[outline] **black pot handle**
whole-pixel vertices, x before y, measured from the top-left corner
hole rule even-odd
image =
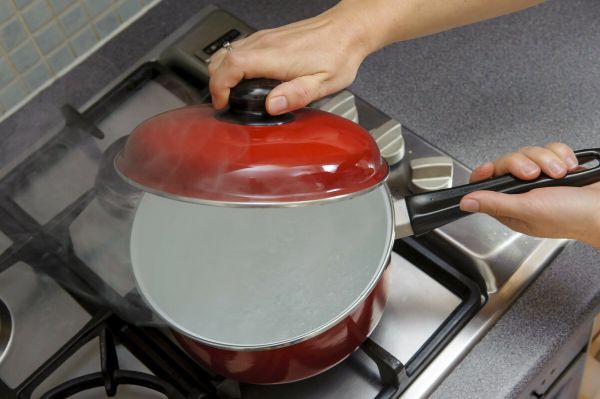
[[[434,229],[470,214],[461,210],[459,206],[461,199],[467,194],[481,190],[487,190],[510,194],[523,193],[538,188],[557,186],[571,186],[578,187],[588,185],[600,181],[600,163],[591,168],[571,173],[562,178],[554,179],[542,173],[536,180],[522,180],[510,175],[505,175],[474,183],[431,192],[407,196],[405,200],[414,234],[418,235],[426,233]],[[580,164],[595,160],[600,161],[600,148],[581,150],[575,152]]]
[[[265,102],[267,97],[271,90],[282,82],[272,79],[258,78],[256,79],[244,79],[231,89],[229,100],[229,107],[224,111],[217,115],[219,119],[243,125],[262,126],[272,126],[290,122],[294,119],[293,113],[286,113],[279,115],[271,115],[267,112]]]

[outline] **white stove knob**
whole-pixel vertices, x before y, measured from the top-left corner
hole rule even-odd
[[[331,97],[326,98],[312,105],[318,109],[338,115],[357,123],[358,123],[358,112],[356,107],[355,98],[351,92],[344,90]]]
[[[413,159],[410,162],[410,169],[411,173],[410,186],[411,191],[415,193],[424,192],[448,188],[452,187],[453,171],[453,162],[450,157],[440,156],[435,157],[429,157]]]
[[[402,127],[400,123],[393,119],[391,119],[379,127],[371,130],[370,132],[379,147],[382,157],[386,160],[389,165],[393,165],[399,162],[403,159],[405,152],[405,145],[402,133]]]

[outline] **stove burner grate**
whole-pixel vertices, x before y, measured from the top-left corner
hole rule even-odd
[[[101,363],[101,372],[84,375],[63,383],[42,395],[40,399],[58,399],[67,398],[77,393],[99,387],[104,387],[107,397],[113,397],[117,392],[118,385],[135,385],[151,389],[164,394],[167,398],[180,399],[186,399],[184,395],[177,390],[173,384],[162,378],[152,375],[135,371],[121,370],[119,367],[114,334],[112,330],[115,321],[110,322],[111,316],[99,323],[93,319],[81,332],[83,338],[75,342],[77,346],[70,346],[63,349],[67,356],[72,349],[77,349],[96,336],[99,336]]]

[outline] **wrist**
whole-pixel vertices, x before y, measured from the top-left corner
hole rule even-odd
[[[600,250],[600,217],[596,212],[595,223],[590,233],[590,237],[591,239],[589,243],[593,246],[599,250]]]
[[[587,229],[577,237],[575,238],[592,246],[599,250],[600,250],[600,217],[597,213],[593,214],[587,219],[588,223]]]
[[[335,26],[334,32],[341,40],[345,41],[348,50],[354,52],[363,59],[386,44],[381,43],[377,33],[380,29],[373,25],[374,19],[370,14],[375,7],[364,6],[364,0],[342,0],[337,5],[320,15],[329,19],[329,23]]]

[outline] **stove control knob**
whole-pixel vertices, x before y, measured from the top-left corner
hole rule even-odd
[[[332,113],[350,120],[358,124],[358,113],[354,96],[351,92],[344,90],[331,97],[328,97],[313,104],[313,106],[321,110]]]
[[[410,188],[413,193],[424,192],[448,188],[452,187],[453,171],[453,162],[450,157],[442,156],[430,157],[412,159],[410,162],[410,169],[411,173]]]
[[[400,123],[393,119],[391,119],[379,127],[371,130],[370,132],[378,146],[382,156],[390,166],[398,163],[403,159],[405,152],[405,145],[402,133],[402,127]]]

